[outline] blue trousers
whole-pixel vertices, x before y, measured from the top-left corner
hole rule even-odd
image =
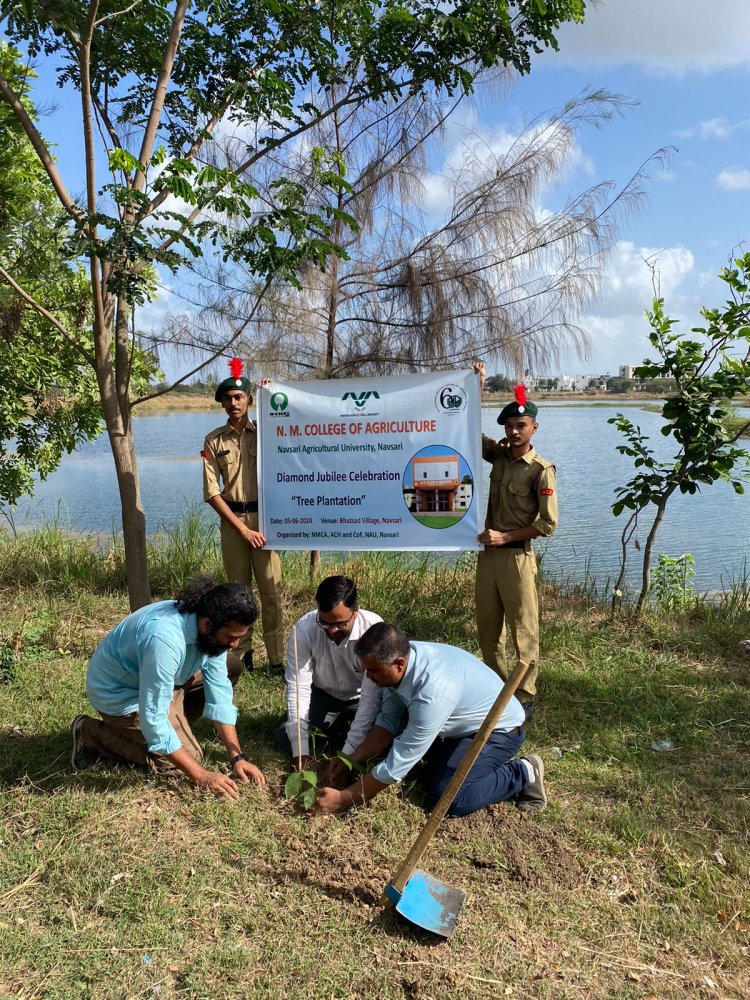
[[[447,813],[448,817],[458,817],[467,815],[491,804],[512,799],[524,789],[529,781],[526,768],[520,761],[511,759],[516,755],[524,741],[524,733],[522,728],[512,734],[504,732],[493,732],[473,765]],[[462,737],[444,739],[433,749],[437,751],[432,782],[428,791],[426,805],[431,810],[447,786],[469,747],[474,734]]]

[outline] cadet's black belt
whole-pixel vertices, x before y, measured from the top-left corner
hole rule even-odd
[[[244,502],[232,501],[226,500],[227,505],[232,512],[237,514],[254,513],[258,512],[258,501]]]
[[[490,546],[493,548],[504,549],[502,548],[524,549],[526,545],[525,541],[512,541],[496,546]]]

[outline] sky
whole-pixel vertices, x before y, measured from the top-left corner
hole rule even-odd
[[[746,0],[604,0],[597,9],[589,8],[584,25],[565,25],[558,34],[559,49],[536,60],[530,75],[517,81],[500,108],[481,108],[480,119],[488,129],[512,129],[519,118],[556,107],[589,88],[604,88],[638,102],[624,117],[581,137],[577,164],[568,180],[572,190],[605,178],[623,184],[653,152],[663,147],[675,146],[668,168],[646,185],[646,199],[639,214],[622,228],[596,302],[587,309],[580,322],[592,341],[589,361],[571,357],[562,367],[564,372],[616,373],[619,365],[640,363],[648,354],[647,326],[642,314],[653,298],[651,273],[644,260],[655,260],[668,313],[687,330],[700,323],[699,307],[721,305],[725,300],[724,285],[716,276],[742,241],[750,251],[750,3]]]
[[[717,273],[740,243],[750,241],[750,0],[603,0],[597,8],[589,7],[584,25],[564,25],[558,33],[559,49],[535,57],[530,75],[515,80],[504,92],[489,99],[481,95],[463,119],[491,145],[504,144],[530,119],[554,110],[587,90],[604,88],[635,104],[601,130],[583,132],[562,183],[548,194],[538,210],[557,207],[567,195],[608,179],[621,186],[660,148],[673,147],[668,165],[645,184],[646,199],[638,213],[622,225],[597,298],[578,320],[592,343],[588,358],[570,355],[559,368],[535,374],[616,373],[619,366],[639,363],[650,353],[643,313],[653,299],[652,276],[646,260],[655,263],[668,313],[688,329],[698,323],[700,305],[720,305],[726,297]],[[55,145],[61,169],[72,191],[80,190],[81,179],[75,177],[75,145],[67,142],[79,111],[74,101],[66,106],[41,65],[36,100],[56,101],[56,110],[43,121],[43,132]],[[438,209],[444,189],[441,180],[462,155],[460,143],[452,141],[450,128],[427,193]],[[170,308],[180,310],[179,301],[166,286],[156,304],[139,316],[142,329]]]

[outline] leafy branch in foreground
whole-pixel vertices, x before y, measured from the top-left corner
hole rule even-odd
[[[613,512],[616,517],[627,510],[631,511],[621,535],[620,573],[614,587],[612,609],[614,613],[625,577],[628,550],[642,512],[652,504],[657,511],[642,552],[641,587],[635,610],[640,611],[648,595],[654,542],[670,497],[677,492],[693,495],[702,487],[722,480],[730,482],[736,493],[743,494],[744,464],[750,454],[736,443],[750,426],[750,421],[735,421],[732,400],[750,394],[750,253],[746,253],[718,275],[731,292],[724,308],[700,309],[706,325],[691,328],[700,340],[672,331],[677,322],[666,315],[663,297],[655,297],[652,309],[645,314],[651,328],[649,339],[658,356],[658,361],[647,360],[634,371],[637,379],[674,378],[677,392],[665,401],[660,411],[665,421],[660,433],[677,441],[679,448],[673,459],[660,461],[640,428],[620,413],[609,420],[625,436],[627,443],[617,446],[620,452],[633,458],[637,473],[625,486],[617,488]]]

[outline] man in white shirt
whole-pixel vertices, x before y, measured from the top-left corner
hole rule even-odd
[[[317,610],[308,613],[298,620],[288,642],[285,680],[287,685],[287,712],[276,732],[278,746],[291,752],[294,767],[308,768],[313,760],[311,750],[319,750],[324,743],[328,750],[339,750],[347,722],[353,721],[342,750],[348,754],[365,739],[380,709],[382,691],[367,678],[354,650],[357,641],[372,625],[382,620],[378,614],[359,608],[356,584],[348,577],[338,575],[325,578],[316,591]],[[298,705],[300,741],[298,745],[297,734]]]

